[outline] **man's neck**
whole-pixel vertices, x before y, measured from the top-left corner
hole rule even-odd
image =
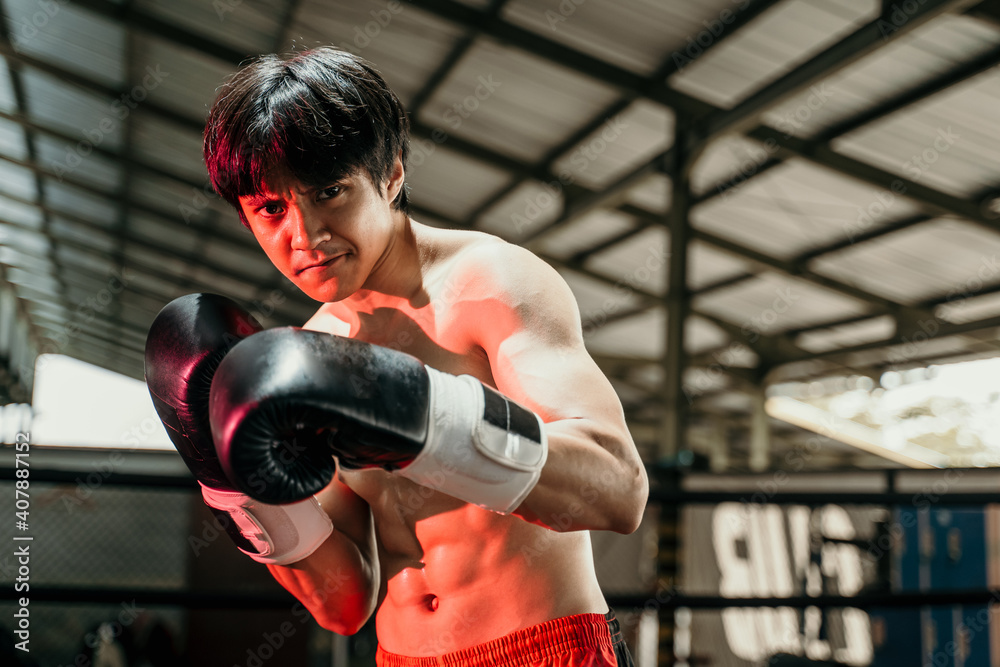
[[[368,279],[361,289],[340,302],[341,306],[355,312],[372,312],[377,308],[391,307],[398,308],[407,303],[412,309],[421,307],[426,299],[423,283],[423,274],[420,250],[413,227],[415,223],[404,213],[399,213],[396,228],[388,247],[373,269]]]

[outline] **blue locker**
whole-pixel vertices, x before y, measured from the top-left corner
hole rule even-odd
[[[984,589],[992,584],[988,574],[989,550],[986,512],[984,508],[935,506],[897,508],[893,513],[896,528],[892,568],[892,590],[909,592]],[[990,661],[991,641],[986,604],[970,606],[925,606],[918,609],[872,610],[874,657],[872,667],[895,665],[919,665],[923,667],[992,667]],[[884,632],[885,640],[879,645],[879,632]]]
[[[869,611],[872,632],[873,658],[870,667],[897,667],[905,665],[921,666],[921,642],[917,640],[920,635],[920,613],[918,609],[894,608],[873,608]]]
[[[893,574],[892,589],[899,592],[916,591],[921,590],[920,575],[921,554],[918,525],[919,513],[915,508],[896,508],[893,512],[893,517],[896,529],[891,533],[897,536],[893,542]]]
[[[985,512],[982,508],[958,507],[942,507],[931,510],[931,527],[934,537],[934,552],[930,562],[930,590],[956,590],[983,589],[987,587],[987,573],[986,560],[987,556]]]
[[[956,625],[955,639],[958,644],[967,646],[969,656],[963,664],[954,663],[960,667],[991,667],[991,639],[988,618],[988,605],[961,606],[957,607],[961,621],[960,625]]]

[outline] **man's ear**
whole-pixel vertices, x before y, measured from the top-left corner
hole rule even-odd
[[[395,200],[403,185],[405,177],[404,169],[402,161],[402,151],[396,157],[390,171],[389,177],[386,185],[387,189],[387,196],[390,203]]]

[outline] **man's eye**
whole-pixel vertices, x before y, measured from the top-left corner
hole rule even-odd
[[[278,215],[282,211],[282,207],[276,203],[269,203],[262,206],[259,210],[270,216]]]
[[[331,199],[339,195],[342,191],[342,186],[337,185],[325,188],[319,191],[317,198],[320,200]]]

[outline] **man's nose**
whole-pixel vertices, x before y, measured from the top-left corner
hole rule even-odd
[[[308,208],[304,209],[298,206],[293,206],[289,211],[290,223],[292,227],[292,248],[298,250],[312,250],[322,242],[329,239],[329,233],[323,225],[321,217],[312,212]]]

